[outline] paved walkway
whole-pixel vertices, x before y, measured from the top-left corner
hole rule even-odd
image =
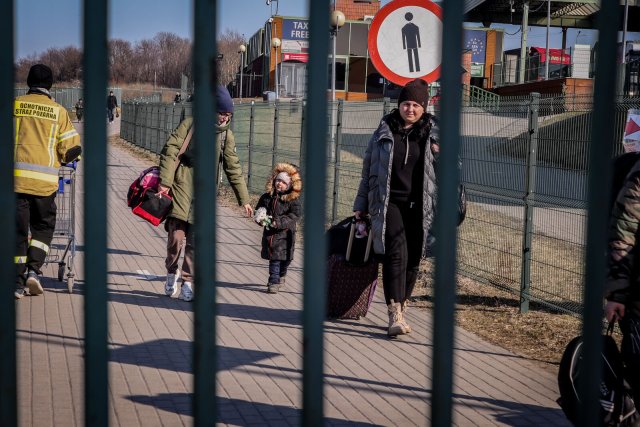
[[[110,379],[110,424],[116,426],[170,426],[191,425],[193,305],[163,295],[165,231],[160,227],[156,229],[129,213],[124,200],[127,186],[148,163],[119,146],[111,145],[108,156],[109,225],[108,256]],[[278,295],[266,294],[266,264],[259,256],[260,228],[241,216],[239,209],[219,208],[218,291],[219,312],[218,325],[219,366],[218,381],[219,421],[221,425],[300,425],[301,406],[301,309],[302,251],[298,251],[285,287]],[[412,308],[408,317],[415,332],[391,342],[386,336],[386,310],[380,288],[367,318],[357,321],[329,321],[325,323],[326,356],[325,361],[325,411],[328,426],[357,425],[411,426],[428,424],[432,358],[431,311]],[[67,293],[66,284],[56,281],[57,265],[47,265],[44,296],[25,298],[17,302],[19,408],[20,426],[83,426],[83,226],[78,220],[77,282],[73,295]],[[488,343],[463,330],[455,330],[454,425],[560,426],[568,425],[554,398],[558,396],[555,374],[526,359]],[[85,194],[79,176],[77,190],[78,200]]]

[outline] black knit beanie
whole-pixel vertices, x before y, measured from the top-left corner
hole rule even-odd
[[[428,85],[424,80],[420,79],[416,79],[406,84],[402,89],[399,95],[398,102],[398,106],[405,101],[412,101],[420,104],[423,108],[427,107],[429,99],[429,89]]]
[[[36,64],[31,67],[28,74],[27,83],[30,88],[43,88],[48,90],[52,87],[53,81],[53,77],[51,69],[47,66],[42,64]]]

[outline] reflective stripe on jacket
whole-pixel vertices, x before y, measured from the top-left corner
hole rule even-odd
[[[73,147],[80,145],[80,136],[71,123],[67,110],[43,93],[30,93],[24,96],[16,97],[14,105],[15,141],[14,192],[46,197],[56,191],[58,187],[58,170],[68,150]]]

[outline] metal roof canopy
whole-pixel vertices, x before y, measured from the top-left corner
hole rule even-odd
[[[521,25],[524,0],[466,0],[465,5],[465,22],[480,22],[487,28],[493,23]],[[596,29],[596,18],[600,8],[598,0],[585,0],[578,2],[567,0],[551,0],[551,19],[550,26],[585,29]],[[547,26],[547,0],[529,0],[528,26]],[[634,32],[640,31],[640,0],[628,0],[629,12],[627,23],[627,31]],[[625,1],[620,0],[620,14],[621,20],[618,27],[621,32],[623,28],[622,18]]]

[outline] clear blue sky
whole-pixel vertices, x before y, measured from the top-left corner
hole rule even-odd
[[[81,0],[16,0],[16,56],[20,58],[31,54],[43,52],[52,47],[80,46],[82,37],[81,20]],[[111,0],[109,15],[109,37],[125,39],[134,42],[144,39],[149,39],[159,32],[168,32],[191,39],[192,29],[192,2],[180,0]],[[275,9],[274,4],[267,6],[265,0],[220,0],[218,31],[235,30],[249,38],[262,26]],[[278,14],[286,16],[307,16],[307,0],[279,0]],[[520,34],[508,35],[518,32],[519,26],[505,26],[505,49],[515,48],[520,46]],[[545,46],[545,28],[533,27],[528,39],[528,46]],[[578,35],[580,44],[593,44],[595,37],[595,31],[584,30]],[[552,27],[550,47],[561,47],[561,29]],[[569,29],[566,46],[571,46],[575,43],[577,31]],[[632,33],[630,39],[640,39],[639,33]],[[383,6],[392,0],[382,0]]]

